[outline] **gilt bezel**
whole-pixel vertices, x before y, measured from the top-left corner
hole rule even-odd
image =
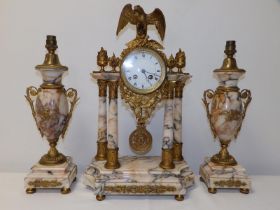
[[[122,56],[122,59],[120,63],[120,70],[121,78],[125,86],[126,86],[132,91],[135,93],[140,94],[147,94],[151,93],[160,88],[164,81],[166,77],[167,72],[166,63],[166,58],[157,50],[147,47],[136,47],[126,52],[126,54]],[[156,83],[152,86],[150,88],[144,89],[140,89],[133,86],[127,79],[124,72],[122,67],[123,63],[128,56],[132,53],[139,51],[138,52],[144,51],[152,54],[156,57],[160,64],[161,68],[161,73],[162,71],[160,78],[157,83]]]

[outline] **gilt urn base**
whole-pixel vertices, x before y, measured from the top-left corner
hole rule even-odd
[[[251,181],[247,174],[246,173],[246,169],[240,165],[238,164],[234,166],[224,166],[218,165],[212,162],[211,162],[210,158],[205,158],[205,159],[204,163],[200,166],[199,175],[200,173],[200,180],[205,183],[208,189],[208,192],[213,194],[217,192],[217,189],[237,189],[242,193],[247,194],[250,192],[251,186]]]
[[[67,161],[65,163],[56,165],[50,166],[43,165],[39,163],[35,164],[31,169],[31,172],[26,176],[24,181],[26,193],[29,194],[35,193],[37,189],[60,189],[61,194],[67,194],[71,192],[71,184],[76,180],[77,170],[77,165],[72,162],[72,158],[71,157],[67,157]]]

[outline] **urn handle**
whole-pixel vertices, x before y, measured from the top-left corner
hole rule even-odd
[[[70,103],[70,109],[67,115],[65,125],[62,131],[62,134],[61,135],[63,139],[64,137],[69,124],[69,122],[72,116],[73,110],[75,106],[75,105],[79,99],[77,95],[77,90],[73,88],[68,88],[70,89],[67,89],[65,93],[69,103]]]
[[[32,113],[34,119],[37,127],[42,137],[44,136],[43,132],[41,130],[38,125],[36,118],[36,112],[34,106],[34,101],[36,100],[36,96],[37,98],[39,91],[40,93],[40,87],[39,89],[35,88],[37,87],[31,86],[26,89],[26,93],[25,97],[29,103]]]
[[[215,139],[217,136],[217,135],[215,131],[214,127],[211,121],[211,115],[209,107],[210,103],[211,103],[215,93],[212,89],[207,89],[209,90],[204,91],[203,98],[202,100],[205,106],[207,114],[207,116],[210,126],[212,133]]]
[[[242,118],[244,119],[246,114],[247,108],[250,103],[252,99],[251,95],[251,91],[247,89],[244,89],[240,92],[241,96],[241,97],[243,108]]]
[[[242,103],[243,110],[242,113],[242,121],[239,128],[238,129],[235,135],[235,137],[236,139],[241,129],[243,120],[244,120],[246,114],[247,108],[250,103],[252,99],[251,95],[251,91],[247,89],[243,89],[240,93],[240,95]]]

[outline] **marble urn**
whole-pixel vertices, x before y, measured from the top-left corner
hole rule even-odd
[[[56,146],[60,136],[63,138],[67,129],[69,121],[71,118],[74,106],[78,100],[76,90],[72,88],[66,90],[62,84],[62,74],[69,69],[68,68],[60,64],[58,56],[55,52],[57,48],[56,36],[47,36],[46,45],[48,52],[45,57],[45,62],[41,65],[37,65],[36,68],[42,75],[43,82],[38,89],[32,86],[27,88],[25,96],[31,107],[32,113],[38,129],[42,137],[46,137],[50,146],[48,153],[42,156],[38,164],[32,167],[32,172],[26,177],[25,182],[26,192],[31,193],[35,192],[36,188],[61,188],[61,192],[64,193],[70,192],[70,187],[71,183],[75,178],[77,171],[76,165],[72,163],[71,158],[64,155],[57,150]]]
[[[240,91],[238,84],[239,79],[244,75],[246,71],[238,68],[234,55],[236,51],[235,41],[227,41],[225,51],[226,57],[221,68],[214,70],[214,76],[218,79],[219,85],[215,91],[209,89],[204,92],[203,101],[206,108],[208,118],[212,132],[215,138],[218,138],[222,149],[216,154],[210,158],[206,158],[200,169],[200,174],[203,181],[207,184],[209,192],[215,193],[217,188],[239,188],[241,192],[248,193],[250,188],[250,182],[245,172],[245,169],[240,166],[232,155],[229,154],[228,147],[231,141],[237,138],[238,134],[240,131],[246,112],[248,106],[251,100],[251,94],[249,90],[245,89]]]

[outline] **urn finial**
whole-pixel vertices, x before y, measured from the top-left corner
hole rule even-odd
[[[172,69],[175,67],[176,63],[175,59],[172,54],[171,54],[167,62],[167,66],[168,66],[170,72],[172,72]]]
[[[99,71],[105,71],[105,66],[109,65],[108,64],[108,60],[109,60],[107,53],[107,51],[103,49],[105,48],[101,47],[101,49],[98,53],[97,58],[97,65],[101,67],[101,70]]]
[[[112,68],[112,71],[115,72],[117,67],[119,66],[120,60],[118,57],[117,58],[113,52],[113,56],[109,58],[109,64]]]
[[[184,68],[186,63],[185,59],[186,60],[185,52],[180,49],[179,50],[176,54],[175,58],[176,62],[176,65],[178,69],[178,72],[182,73],[180,72],[182,72],[182,68]]]

